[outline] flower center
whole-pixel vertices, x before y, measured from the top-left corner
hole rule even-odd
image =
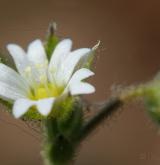
[[[57,87],[56,85],[49,83],[44,85],[39,85],[34,89],[33,89],[29,95],[29,99],[30,98],[34,100],[35,100],[51,97],[56,97],[60,95],[63,91],[64,88],[62,87]]]

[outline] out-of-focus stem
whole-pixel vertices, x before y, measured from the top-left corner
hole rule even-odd
[[[80,140],[82,140],[86,137],[98,126],[105,120],[110,116],[116,111],[119,110],[117,109],[123,105],[123,102],[118,98],[112,98],[108,100],[105,104],[99,111],[99,112],[88,121],[84,124],[81,130],[80,136]]]
[[[146,89],[148,89],[148,84],[144,85],[134,86],[131,86],[129,87],[120,92],[117,97],[111,97],[111,98],[107,100],[103,107],[99,109],[97,114],[90,119],[85,123],[84,124],[81,130],[80,136],[80,140],[82,140],[87,136],[98,126],[105,120],[109,117],[122,106],[127,103],[140,97],[144,96],[146,93]]]

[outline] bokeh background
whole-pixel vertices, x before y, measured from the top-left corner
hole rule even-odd
[[[74,48],[83,47],[91,47],[99,40],[101,40],[101,45],[97,55],[95,70],[96,75],[90,80],[96,87],[97,91],[94,95],[88,96],[88,100],[95,101],[105,100],[111,94],[111,86],[121,84],[125,86],[131,84],[135,84],[144,82],[150,80],[157,73],[160,68],[160,0],[67,0],[0,0],[0,48],[4,53],[6,44],[11,42],[18,43],[25,47],[32,40],[36,38],[45,39],[45,35],[48,24],[52,20],[56,21],[58,25],[58,33],[62,38],[71,37],[74,42]],[[143,106],[139,103],[132,103],[124,107],[123,111],[116,114],[113,118],[106,122],[85,141],[79,150],[75,165],[81,165],[160,165],[160,136],[158,132],[158,128],[150,120]],[[15,120],[9,115],[3,111],[5,108],[1,106],[0,117],[0,165],[42,165],[42,160],[40,156],[41,144],[40,146],[41,139],[39,134],[22,122]]]

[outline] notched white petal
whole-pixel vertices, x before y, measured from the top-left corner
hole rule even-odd
[[[25,51],[18,45],[14,44],[9,44],[8,43],[7,48],[12,57],[14,57],[18,56],[20,58],[24,56],[25,55]]]
[[[8,50],[13,59],[17,69],[19,72],[20,73],[22,73],[23,69],[28,65],[28,62],[25,51],[19,46],[15,44],[8,44],[7,47]]]
[[[47,75],[48,61],[44,47],[42,42],[40,42],[42,41],[38,39],[30,43],[28,47],[27,56],[31,64],[30,66],[31,67],[26,68],[26,70],[25,74],[27,75],[27,70],[30,68],[30,69],[28,76],[30,80],[31,83],[30,83],[32,87],[35,83],[44,83],[44,79],[45,80],[47,79]],[[43,82],[42,80],[43,79]]]
[[[26,93],[22,90],[18,88],[14,87],[11,86],[5,83],[0,81],[0,98],[4,99],[5,100],[12,101],[17,100],[17,99],[26,97],[25,95]]]
[[[46,116],[51,112],[53,104],[54,104],[55,98],[45,98],[47,99],[42,99],[37,101],[36,104],[38,110],[40,114],[43,114],[41,115]]]
[[[27,99],[23,98],[25,99],[19,99],[14,102],[13,109],[13,114],[15,118],[19,118],[25,114],[34,104],[35,106],[35,102],[31,100]]]
[[[44,47],[41,41],[41,40],[38,39],[34,41],[29,44],[27,54],[29,61],[33,62],[35,64],[41,64],[46,63],[47,59]]]
[[[79,82],[89,77],[95,75],[93,74],[95,73],[90,70],[86,68],[82,68],[78,70],[74,73],[69,82],[69,84]]]
[[[51,112],[53,104],[54,104],[55,98],[49,98],[43,99],[36,101],[31,100],[24,98],[19,98],[21,99],[17,99],[14,103],[13,108],[13,114],[15,118],[19,118],[25,114],[32,106],[36,106],[37,108],[37,109],[41,115],[46,116]]]
[[[88,53],[92,50],[88,48],[82,48],[77,50],[76,50],[70,53],[65,60],[61,65],[59,69],[58,79],[59,77],[59,79],[62,78],[64,79],[65,83],[67,83],[74,71],[76,67],[82,58],[83,58],[88,55]]]
[[[55,68],[59,63],[60,63],[63,58],[64,61],[64,59],[68,54],[71,50],[72,45],[72,41],[69,39],[65,39],[61,41],[60,41],[56,47],[53,53],[50,61],[50,65],[54,65]]]
[[[80,82],[82,83],[72,84],[72,86],[70,86],[70,89],[71,95],[75,95],[86,94],[90,94],[95,92],[95,87],[88,83]]]
[[[9,85],[10,86],[22,89],[22,90],[27,92],[29,89],[29,87],[27,83],[23,77],[22,77],[15,71],[11,68],[3,64],[0,64],[0,81],[5,83]]]
[[[56,47],[51,57],[50,63],[49,66],[49,78],[52,83],[54,81],[53,74],[59,70],[60,65],[65,59],[70,52],[72,47],[72,41],[69,39],[65,39],[61,41],[60,41]]]
[[[67,86],[69,86],[66,88],[68,88],[72,95],[87,94],[95,92],[95,90],[94,86],[91,85],[91,84],[84,82],[81,81],[89,77],[94,75],[94,73],[88,69],[84,68],[83,68],[81,69],[80,69],[74,73],[72,77]]]

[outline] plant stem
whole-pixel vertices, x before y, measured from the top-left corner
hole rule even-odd
[[[51,118],[52,119],[47,119],[44,124],[45,130],[44,128],[45,137],[43,155],[45,161],[45,165],[68,165],[70,160],[72,159],[72,145],[68,139],[62,134],[61,133],[58,129],[58,125],[56,120]]]
[[[99,111],[99,112],[83,125],[82,130],[81,128],[80,139],[81,141],[85,139],[94,129],[98,126],[106,119],[111,116],[114,112],[118,110],[118,108],[122,106],[123,104],[123,102],[118,98],[112,98],[108,100],[105,104]]]
[[[45,161],[45,165],[68,165],[74,159],[77,148],[81,142],[83,140],[99,125],[106,119],[114,113],[119,107],[123,105],[123,101],[122,101],[118,98],[110,98],[104,105],[95,116],[94,116],[82,125],[76,122],[77,120],[81,121],[81,115],[77,115],[79,110],[82,111],[79,109],[75,109],[70,121],[67,121],[67,123],[73,123],[75,130],[71,131],[73,128],[69,125],[69,130],[73,133],[69,134],[72,136],[67,136],[64,134],[66,130],[64,131],[61,130],[60,127],[58,120],[54,119],[47,119],[44,123],[45,140],[44,143],[43,157]],[[63,128],[67,128],[66,126]]]

